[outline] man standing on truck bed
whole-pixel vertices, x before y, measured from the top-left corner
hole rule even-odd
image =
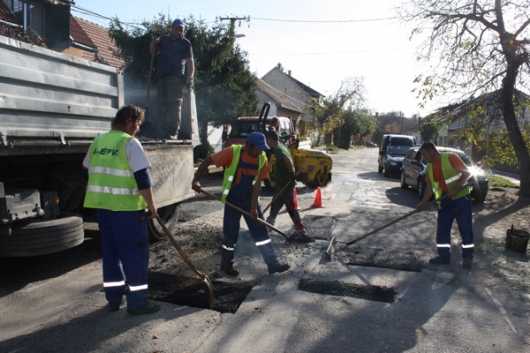
[[[152,122],[153,128],[157,133],[156,137],[177,139],[179,130],[181,123],[181,110],[183,98],[183,90],[185,86],[188,89],[193,88],[194,65],[192,45],[189,40],[185,38],[183,34],[185,25],[180,19],[175,19],[172,24],[171,34],[161,37],[159,41],[154,35],[149,50],[150,54],[159,53],[156,73],[158,77],[157,90],[157,120]]]
[[[291,154],[286,146],[279,142],[279,138],[278,134],[274,129],[266,132],[266,140],[268,145],[273,149],[275,158],[274,175],[274,180],[277,189],[277,193],[281,192],[281,194],[274,202],[271,206],[270,212],[267,218],[267,223],[274,225],[277,216],[284,204],[288,213],[295,226],[296,231],[288,240],[301,243],[308,243],[316,241],[308,236],[301,221],[300,215],[296,207],[294,199],[294,189],[296,185],[295,168]],[[283,190],[288,183],[287,189]]]
[[[127,301],[127,312],[134,315],[148,314],[159,310],[161,306],[147,300],[149,248],[147,218],[156,218],[157,210],[152,191],[150,176],[148,170],[150,164],[139,141],[134,137],[144,119],[144,111],[133,105],[128,105],[121,108],[112,122],[112,130],[96,138],[91,145],[82,165],[88,169],[89,177],[84,207],[97,209],[98,223],[101,236],[103,255],[103,283],[108,306],[113,311],[118,311],[125,294]],[[148,217],[143,216],[146,207],[149,211]]]
[[[269,274],[285,272],[291,267],[279,262],[273,248],[271,240],[265,227],[256,221],[256,217],[263,218],[258,199],[261,192],[261,181],[268,177],[267,160],[264,151],[269,149],[263,134],[259,132],[253,132],[247,136],[247,141],[244,146],[236,144],[206,158],[199,167],[192,182],[192,188],[198,192],[202,191],[199,181],[210,164],[214,164],[218,167],[225,166],[225,168],[221,202],[228,202],[252,214],[254,219],[230,207],[225,204],[223,223],[222,257],[220,269],[225,273],[231,276],[237,276],[240,272],[233,267],[234,252],[239,234],[241,215],[245,219],[253,240],[260,251],[267,265]]]

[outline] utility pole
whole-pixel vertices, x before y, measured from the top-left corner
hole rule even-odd
[[[222,21],[229,20],[230,22],[230,34],[231,38],[235,39],[235,22],[238,21],[245,21],[249,22],[250,20],[250,16],[246,16],[248,17],[220,17],[219,20]]]

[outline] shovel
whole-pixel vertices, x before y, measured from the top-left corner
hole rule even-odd
[[[158,214],[156,218],[159,223],[167,236],[178,251],[180,255],[193,272],[194,272],[200,277],[201,277],[206,286],[208,290],[208,304],[210,309],[213,309],[215,298],[213,289],[213,285],[211,281],[207,275],[200,272],[196,268],[190,260],[186,254],[178,244],[175,239],[170,232]]]
[[[226,201],[226,205],[235,209],[243,214],[248,216],[254,219],[259,223],[275,231],[283,236],[287,240],[289,240],[289,237],[283,232],[279,229],[259,218],[254,218],[254,216],[250,213]],[[208,196],[221,202],[221,199],[214,195],[206,191],[201,188],[200,191],[201,192]]]
[[[343,250],[349,246],[363,239],[404,219],[416,213],[417,213],[416,209],[384,225],[361,236],[351,241],[346,243],[343,247],[337,250],[335,248],[336,240],[333,236],[327,248],[326,253],[329,260],[333,261],[333,256],[335,253]],[[448,194],[444,194],[444,195],[426,204],[424,208],[426,208],[448,197]],[[462,188],[468,186],[466,183]]]

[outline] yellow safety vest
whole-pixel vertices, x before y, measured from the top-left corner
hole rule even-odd
[[[96,138],[90,146],[89,177],[85,199],[84,207],[91,208],[106,209],[114,211],[133,211],[145,209],[148,204],[140,193],[135,179],[126,156],[126,146],[128,141],[133,137],[127,133],[115,130],[111,131]]]
[[[232,145],[233,153],[232,161],[230,167],[226,168],[224,174],[224,178],[222,188],[222,193],[221,202],[226,204],[226,199],[228,195],[235,177],[239,163],[240,159],[241,152],[243,145]],[[261,170],[265,163],[266,159],[266,155],[263,150],[259,157],[259,161],[258,172],[254,178],[253,184],[257,181]]]
[[[441,152],[441,161],[442,171],[448,190],[450,190],[457,184],[460,177],[461,173],[453,168],[450,163],[449,158],[449,152]],[[427,163],[427,170],[431,183],[433,190],[434,195],[436,199],[442,196],[444,190],[440,187],[439,183],[434,180],[433,172],[432,163]],[[467,186],[459,191],[452,199],[455,200],[470,193],[469,187]],[[439,210],[441,207],[441,202],[437,202]]]

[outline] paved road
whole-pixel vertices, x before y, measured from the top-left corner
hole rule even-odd
[[[235,314],[222,314],[212,311],[161,303],[162,311],[149,316],[129,317],[124,310],[112,314],[103,309],[104,302],[101,286],[100,263],[98,259],[73,265],[75,256],[55,256],[48,274],[35,275],[25,272],[10,277],[5,274],[10,271],[17,274],[15,261],[1,261],[0,304],[0,352],[419,352],[530,352],[530,319],[528,305],[511,293],[505,280],[492,272],[487,261],[478,257],[471,272],[462,269],[457,251],[458,237],[454,239],[454,262],[449,266],[440,268],[426,264],[420,272],[347,265],[343,258],[330,262],[323,253],[328,241],[320,240],[311,245],[290,245],[273,236],[277,252],[290,262],[294,269],[282,275],[265,275],[261,259],[250,242],[247,231],[242,227],[238,256],[242,280],[252,279],[256,285]],[[342,242],[349,241],[412,210],[418,202],[415,192],[399,188],[399,178],[386,178],[376,172],[376,149],[346,151],[334,155],[333,181],[322,190],[323,208],[310,208],[316,194],[307,188],[299,187],[299,199],[303,217],[316,216],[332,217],[337,221],[332,233]],[[411,250],[423,263],[434,254],[435,210],[429,209],[354,244],[364,248],[386,248],[397,254]],[[392,288],[396,293],[394,302],[381,302],[342,296],[316,294],[298,290],[301,279],[353,285]],[[189,218],[201,221],[197,207],[206,212],[208,218],[219,218],[222,211],[212,203],[201,206],[203,200],[182,208]],[[283,230],[290,227],[288,215],[282,212],[277,223]],[[475,216],[487,217],[484,207],[474,206]],[[261,203],[267,204],[271,194],[265,194]],[[215,180],[207,186],[215,191]]]

